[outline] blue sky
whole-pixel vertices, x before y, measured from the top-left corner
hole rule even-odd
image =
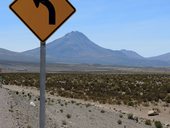
[[[133,50],[146,57],[153,56],[165,53],[170,51],[170,0],[69,0],[75,6],[77,10],[76,14],[69,19],[47,42],[50,42],[62,36],[71,31],[78,31],[82,32],[86,35],[93,41],[99,45],[103,47],[111,49],[116,50],[124,49]],[[9,9],[9,5],[14,0],[1,0],[0,3],[0,48],[4,48],[15,51],[23,51],[34,48],[39,46],[39,41],[30,31]]]

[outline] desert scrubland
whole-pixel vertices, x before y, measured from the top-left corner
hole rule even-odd
[[[137,128],[135,127],[144,128],[154,128],[169,127],[170,121],[170,75],[166,74],[128,74],[94,73],[51,73],[47,74],[46,91],[46,126],[49,128],[104,128]],[[2,128],[14,128],[18,127],[31,128],[38,128],[39,96],[39,74],[35,73],[3,73],[1,82],[3,87],[0,90],[1,103],[0,106],[0,124]],[[157,113],[153,116],[148,116],[148,112],[153,111]]]

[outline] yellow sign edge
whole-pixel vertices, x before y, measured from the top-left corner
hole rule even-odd
[[[30,28],[32,27],[28,27],[30,26],[18,15],[16,11],[12,9],[12,6],[18,1],[16,0],[14,2],[9,5],[10,11],[11,9],[13,13],[25,24],[36,37],[43,43],[44,42],[58,30],[71,16],[76,12],[76,8],[67,0],[66,1],[73,9],[74,10],[61,24],[48,35],[50,36],[48,36],[43,40]]]

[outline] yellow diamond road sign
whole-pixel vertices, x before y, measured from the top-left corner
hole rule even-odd
[[[71,4],[68,0],[15,0],[10,6],[10,8],[23,22],[42,42],[44,42],[61,26],[76,10]]]

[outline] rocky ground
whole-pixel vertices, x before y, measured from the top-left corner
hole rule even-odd
[[[151,126],[145,124],[146,119],[141,114],[141,118],[140,116],[140,110],[136,109],[128,108],[124,106],[117,106],[101,105],[96,103],[86,102],[81,100],[62,98],[64,97],[58,97],[47,94],[46,105],[46,128],[155,128],[153,121]],[[0,90],[0,128],[38,128],[39,126],[38,122],[39,114],[39,94],[37,88],[28,88],[16,86],[9,86],[4,85]],[[166,123],[170,123],[169,116],[165,114],[166,119],[164,119]],[[129,118],[132,112],[134,112],[132,117]],[[30,105],[30,102],[32,102],[36,105]],[[166,111],[170,111],[168,107]],[[142,109],[141,113],[143,113]]]

